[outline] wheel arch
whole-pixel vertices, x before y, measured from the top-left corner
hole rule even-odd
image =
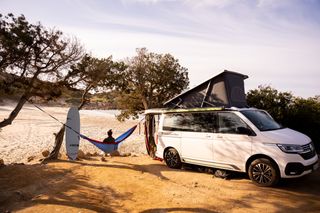
[[[262,154],[256,154],[252,156],[246,161],[246,173],[248,173],[249,167],[252,162],[257,159],[261,158],[265,158],[269,160],[275,164],[276,166],[277,171],[280,176],[280,171],[278,163],[272,158],[270,156]]]
[[[181,160],[181,155],[179,151],[179,150],[172,146],[169,146],[165,148],[163,152],[163,158],[164,160],[164,156],[167,150],[171,148],[175,149],[178,153]]]

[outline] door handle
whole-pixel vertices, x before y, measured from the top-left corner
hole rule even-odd
[[[179,134],[177,133],[169,133],[171,134],[166,134],[168,135],[175,136],[179,136]]]

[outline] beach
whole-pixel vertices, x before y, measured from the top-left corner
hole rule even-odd
[[[0,159],[3,159],[6,164],[11,163],[25,163],[29,157],[37,156],[41,155],[41,152],[47,150],[51,151],[54,145],[54,133],[58,132],[62,125],[58,122],[31,104],[26,104],[11,125],[4,127],[0,132]],[[130,128],[137,124],[140,120],[128,120],[124,122],[119,122],[115,116],[120,111],[114,110],[80,110],[80,121],[81,125],[80,132],[90,138],[98,140],[102,140],[107,137],[107,130],[112,129],[115,138],[123,133]],[[120,153],[146,154],[143,133],[143,125],[140,125],[140,132],[138,127],[133,134],[120,145],[119,149]],[[64,124],[66,121],[67,113],[69,108],[65,107],[56,107],[40,106],[43,110],[56,118]],[[79,148],[85,153],[99,153],[102,152],[89,142],[85,140],[81,139]],[[10,104],[0,105],[0,120],[7,118],[14,107],[13,103]],[[61,153],[65,155],[65,143],[63,143]]]
[[[138,129],[120,146],[120,153],[128,153],[132,155],[114,156],[104,156],[91,144],[85,141],[80,140],[80,150],[92,153],[97,152],[99,155],[89,156],[74,161],[68,160],[65,154],[65,148],[63,144],[60,159],[41,164],[42,150],[51,150],[54,143],[54,133],[60,129],[61,124],[37,109],[31,105],[26,105],[11,125],[2,129],[0,133],[0,158],[4,159],[5,165],[0,166],[0,212],[46,213],[57,212],[83,213],[92,212],[140,212],[147,213],[180,212],[239,212],[243,213],[254,212],[319,212],[320,206],[320,170],[298,179],[282,180],[278,186],[270,188],[258,187],[251,182],[246,174],[240,173],[233,173],[226,179],[217,178],[213,175],[212,170],[184,165],[182,169],[170,169],[162,161],[154,160],[146,154],[142,131],[140,135]],[[81,133],[96,139],[103,139],[107,131],[112,128],[116,137],[137,123],[136,119],[121,123],[117,121],[114,115],[119,111],[91,110],[81,110]],[[64,123],[68,108],[42,106],[44,110]],[[1,120],[8,115],[12,109],[13,105],[1,105],[0,110]]]

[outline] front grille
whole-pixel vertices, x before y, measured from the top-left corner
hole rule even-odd
[[[316,152],[313,144],[312,143],[312,142],[308,144],[302,146],[303,149],[303,153],[300,153],[300,156],[305,160],[307,160],[313,158],[316,154]]]

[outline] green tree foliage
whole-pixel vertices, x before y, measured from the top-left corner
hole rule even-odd
[[[118,118],[121,120],[137,115],[139,111],[151,108],[162,107],[164,102],[178,94],[185,89],[186,89],[189,83],[187,69],[181,66],[178,61],[171,54],[160,54],[148,52],[146,48],[137,49],[137,55],[126,61],[123,67],[118,67],[117,76],[117,81],[115,87],[120,91],[117,99],[119,106],[123,110]]]
[[[4,16],[0,13],[0,72],[4,71],[8,66],[12,65],[16,65],[23,62],[23,60],[31,56],[28,54],[30,45],[34,42],[32,36],[36,35],[36,29],[30,31],[30,25],[26,20],[24,16],[22,16],[15,18],[13,14],[8,14],[8,16]]]
[[[70,66],[74,64],[83,57],[83,51],[82,46],[78,43],[76,39],[70,39],[63,36],[62,32],[54,30],[48,30],[40,24],[30,24],[22,14],[17,18],[11,13],[6,16],[0,15],[0,74],[3,72],[11,74],[12,79],[0,85],[6,90],[10,90],[11,86],[19,81],[23,87],[21,96],[15,108],[10,114],[8,118],[0,122],[0,128],[11,124],[20,111],[26,101],[32,97],[37,96],[49,99],[60,94],[58,89],[65,84],[70,76],[66,71]]]
[[[258,89],[250,90],[247,94],[247,101],[248,105],[254,107],[267,110],[277,121],[283,121],[284,118],[289,108],[293,103],[294,99],[293,95],[289,92],[280,92],[273,88],[269,86],[259,86]]]
[[[118,63],[112,61],[112,56],[105,58],[100,59],[87,55],[85,55],[80,62],[72,66],[67,76],[68,82],[65,84],[70,87],[80,87],[84,91],[82,99],[82,105],[78,108],[81,109],[84,103],[89,100],[84,98],[89,91],[96,92],[100,92],[113,86],[114,82],[115,75],[113,73],[116,68],[117,70]]]
[[[83,93],[81,99],[81,101],[78,106],[78,110],[81,110],[86,103],[90,101],[87,97],[90,90],[96,90],[108,88],[112,85],[114,85],[110,83],[113,82],[113,76],[112,71],[117,67],[117,63],[114,63],[111,56],[105,59],[100,59],[85,55],[81,61],[71,67],[65,78],[68,82],[64,82],[64,86],[73,87],[81,87]],[[43,162],[54,159],[57,159],[63,139],[65,127],[64,124],[56,134],[55,141],[55,145],[49,156],[44,159]]]
[[[320,151],[320,102],[315,98],[310,98],[306,99],[300,98],[295,98],[294,102],[290,108],[289,107],[288,115],[283,119],[283,123],[289,127],[304,133],[310,137],[311,137],[316,146],[319,153]]]
[[[247,94],[247,101],[249,106],[265,110],[269,112],[274,118],[278,122],[285,126],[296,130],[306,134],[312,139],[315,144],[318,151],[320,151],[320,104],[318,97],[305,99],[301,98],[295,97],[289,92],[280,92],[275,89],[268,86],[259,86],[259,89],[250,90]]]

